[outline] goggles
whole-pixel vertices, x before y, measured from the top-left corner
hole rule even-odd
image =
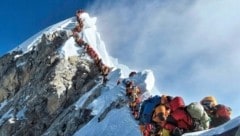
[[[205,110],[209,110],[213,108],[212,103],[211,101],[205,100],[207,101],[202,101],[201,103],[203,106]]]
[[[163,113],[162,112],[157,115],[160,120],[161,121],[165,121],[165,118]]]

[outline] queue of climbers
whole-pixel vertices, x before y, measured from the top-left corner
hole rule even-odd
[[[126,89],[126,95],[129,99],[129,106],[132,112],[134,118],[139,121],[139,127],[141,132],[143,136],[180,136],[184,133],[191,132],[200,131],[216,127],[230,120],[231,108],[222,104],[218,104],[216,99],[212,96],[208,96],[204,98],[199,102],[193,102],[188,105],[185,105],[183,98],[179,96],[174,97],[166,95],[158,96],[159,95],[149,97],[149,98],[141,102],[141,91],[137,85],[135,85],[133,81],[125,81]],[[129,76],[134,76],[136,73],[130,73]]]
[[[180,136],[184,133],[188,132],[192,132],[204,130],[216,127],[230,120],[231,108],[222,104],[218,104],[216,100],[213,96],[208,96],[204,98],[199,102],[193,102],[188,105],[185,105],[183,98],[179,96],[174,97],[166,95],[158,96],[159,95],[149,97],[148,99],[142,101],[141,98],[142,93],[140,88],[132,81],[124,81],[126,88],[126,95],[129,99],[129,106],[132,112],[134,118],[139,121],[139,126],[140,130],[144,136]],[[81,15],[85,12],[82,10],[78,10],[76,13],[76,19],[78,23],[72,31],[72,34],[74,38],[76,43],[86,51],[86,52],[94,62],[94,64],[98,67],[99,71],[103,77],[103,84],[107,81],[107,76],[111,70],[111,68],[104,64],[102,60],[94,49],[87,43],[83,39],[79,37],[79,33],[83,30],[84,24],[83,20],[81,19]],[[128,77],[133,77],[137,72],[131,72]]]
[[[99,58],[99,56],[95,50],[87,43],[81,38],[79,37],[79,33],[83,30],[84,24],[82,19],[81,18],[81,14],[85,13],[84,12],[83,10],[78,10],[77,9],[75,17],[76,16],[77,23],[75,27],[75,28],[72,29],[72,34],[75,40],[75,42],[79,45],[77,46],[83,47],[85,51],[90,57],[94,62],[94,63],[98,68],[100,73],[103,77],[103,83],[106,83],[108,79],[107,80],[107,76],[111,70],[112,69],[103,63],[101,58]]]

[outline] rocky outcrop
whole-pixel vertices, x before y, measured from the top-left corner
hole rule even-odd
[[[38,44],[30,51],[24,54],[20,51],[16,51],[5,55],[0,58],[0,104],[0,135],[8,136],[17,135],[31,136],[48,135],[55,136],[59,135],[63,136],[67,135],[71,135],[89,121],[93,116],[90,109],[87,109],[87,105],[75,110],[73,104],[82,96],[94,87],[98,83],[94,80],[99,77],[99,72],[95,65],[92,61],[77,56],[69,57],[68,59],[60,57],[58,50],[61,45],[66,41],[66,38],[62,38],[62,36],[54,36],[50,42],[44,34]],[[100,95],[99,93],[87,101],[90,101]]]

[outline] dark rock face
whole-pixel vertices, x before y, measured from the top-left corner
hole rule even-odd
[[[0,118],[0,136],[40,136],[38,135],[64,136],[72,135],[76,130],[81,128],[85,124],[92,119],[91,110],[86,108],[87,107],[87,103],[76,111],[73,104],[83,95],[97,84],[94,80],[98,78],[99,73],[93,63],[88,60],[78,57],[61,58],[57,50],[67,39],[58,36],[49,41],[44,34],[39,43],[30,51],[24,54],[20,51],[15,51],[0,58]],[[97,91],[93,96],[89,98],[88,103],[101,94]]]

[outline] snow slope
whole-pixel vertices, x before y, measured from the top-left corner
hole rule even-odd
[[[14,49],[10,51],[10,52],[18,50],[22,50],[24,54],[25,53],[30,51],[34,48],[33,47],[37,45],[41,39],[41,36],[44,34],[51,33],[55,31],[61,30],[65,30],[72,29],[75,25],[75,18],[71,18],[67,19],[58,23],[53,25],[46,28],[34,35],[18,46]]]
[[[101,91],[101,96],[96,99],[90,104],[88,108],[93,110],[91,114],[96,115],[89,123],[74,134],[74,136],[91,136],[102,135],[109,136],[130,135],[135,136],[140,135],[140,132],[138,128],[137,122],[132,118],[131,113],[128,107],[126,106],[122,108],[118,109],[114,109],[109,112],[106,117],[102,121],[98,122],[99,115],[100,116],[103,112],[102,110],[107,108],[112,102],[117,101],[118,97],[125,96],[125,87],[122,85],[117,85],[116,82],[120,75],[120,71],[119,69],[112,72],[109,78],[110,80],[107,84]],[[82,104],[78,102],[77,101],[76,106],[77,107],[81,107],[77,104]]]
[[[240,125],[240,116],[238,117],[237,117],[220,126],[216,128],[211,129],[204,131],[197,132],[193,133],[185,134],[182,136],[208,136],[219,135],[223,133],[236,127],[239,127]],[[238,136],[240,135],[235,135]],[[231,136],[230,134],[229,136]]]
[[[141,135],[140,131],[138,127],[138,122],[132,117],[130,109],[126,106],[118,109],[114,109],[109,112],[103,120],[99,122],[99,116],[103,113],[103,109],[109,107],[112,102],[117,101],[121,97],[125,96],[125,89],[124,84],[117,85],[117,81],[120,79],[125,80],[133,80],[145,93],[147,97],[153,94],[154,85],[155,79],[152,70],[146,70],[137,73],[134,77],[128,78],[127,74],[128,75],[131,70],[126,66],[118,63],[117,59],[114,59],[110,56],[109,56],[104,43],[101,39],[100,35],[97,31],[97,28],[95,24],[98,18],[90,17],[86,12],[81,16],[84,21],[84,27],[83,31],[79,33],[79,36],[86,42],[90,44],[97,53],[104,63],[114,68],[113,72],[111,72],[109,76],[109,80],[105,87],[100,87],[101,95],[97,98],[90,104],[88,108],[93,110],[91,114],[95,116],[89,123],[75,133],[74,136],[95,136],[99,135],[110,136],[136,136]],[[25,53],[32,50],[34,46],[38,43],[40,39],[43,34],[53,33],[55,31],[71,31],[74,27],[77,21],[73,18],[70,18],[63,21],[47,28],[33,36],[14,50],[21,50]],[[71,37],[60,47],[59,52],[64,58],[68,58],[70,56],[79,56],[83,53],[83,49],[77,45],[72,37]],[[204,136],[217,134],[223,132],[236,126],[240,124],[240,119],[239,117],[226,124],[217,128],[212,129],[205,132],[205,131],[195,133],[185,134],[185,136],[200,135]],[[100,84],[96,86],[82,97],[75,103],[75,109],[81,108],[82,106],[90,95],[99,89]],[[11,116],[7,114],[3,116]],[[23,117],[25,115],[18,115]],[[6,103],[2,103],[3,106]],[[155,91],[155,93],[159,91]]]

